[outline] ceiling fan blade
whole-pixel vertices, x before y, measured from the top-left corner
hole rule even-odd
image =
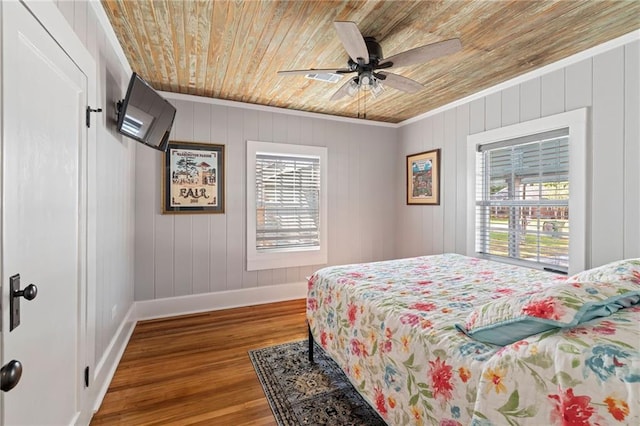
[[[349,95],[349,87],[351,83],[353,80],[353,78],[350,78],[347,82],[340,87],[332,96],[330,99],[332,101],[338,100],[348,95]]]
[[[416,81],[406,77],[401,76],[396,74],[384,72],[378,72],[378,74],[385,76],[385,79],[380,82],[384,85],[409,93],[415,93],[420,90],[424,89],[424,86]]]
[[[367,47],[363,37],[360,31],[355,23],[350,21],[336,21],[334,24],[339,38],[348,54],[354,62],[358,63],[358,58],[362,59],[364,64],[369,64],[369,55]]]
[[[399,67],[423,63],[433,59],[437,58],[458,52],[462,47],[460,40],[456,38],[419,47],[402,52],[385,59],[383,65],[385,63],[392,62],[394,67]]]
[[[346,73],[351,71],[347,69],[334,69],[336,68],[328,69],[315,69],[311,69],[303,70],[282,70],[277,72],[277,74],[286,76],[287,75],[298,75],[315,74],[319,74],[328,73],[337,74]]]

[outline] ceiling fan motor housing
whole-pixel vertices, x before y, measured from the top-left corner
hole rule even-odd
[[[377,64],[383,57],[382,50],[380,45],[374,37],[364,37],[365,42],[369,55],[369,63],[374,62]]]
[[[379,63],[379,61],[383,59],[383,56],[381,47],[374,37],[363,37],[368,51],[369,57],[369,64],[361,64],[360,68],[363,70],[371,71],[375,69]],[[358,63],[351,58],[348,58],[348,68],[353,71],[356,71],[358,68]]]

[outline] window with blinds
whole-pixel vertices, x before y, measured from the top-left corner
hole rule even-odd
[[[260,251],[298,249],[320,247],[320,207],[319,203],[320,181],[320,157],[313,157],[263,153],[257,152],[255,166],[256,216],[256,249]]]
[[[489,257],[504,257],[533,263],[556,270],[566,272],[569,265],[569,199],[570,195],[569,178],[569,129],[565,128],[477,146],[476,157],[476,251]]]
[[[246,186],[246,255],[248,271],[292,267],[325,265],[328,260],[328,193],[327,189],[328,165],[328,151],[326,147],[305,145],[252,141],[247,141]]]

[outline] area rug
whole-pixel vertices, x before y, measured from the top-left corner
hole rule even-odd
[[[315,425],[348,426],[369,426],[386,425],[373,409],[357,392],[337,364],[333,361],[316,345],[314,349],[314,364],[308,361],[308,345],[307,340],[249,351],[249,355],[278,424],[282,426]]]

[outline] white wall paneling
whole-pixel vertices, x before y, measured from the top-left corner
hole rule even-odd
[[[592,223],[591,232],[593,237],[592,258],[599,263],[618,259],[623,256],[624,216],[624,201],[623,197],[624,183],[624,108],[625,104],[624,81],[624,48],[620,47],[597,56],[593,60],[593,99],[592,124],[593,140],[591,185],[592,191]]]
[[[361,165],[359,161],[353,163],[349,162],[347,168],[348,195],[347,204],[343,206],[347,212],[347,223],[357,223],[361,221],[361,202],[360,204],[361,189],[359,186],[359,174]],[[348,249],[346,259],[346,263],[355,263],[360,261],[361,257],[357,249],[360,245],[360,238],[362,231],[359,227],[355,227],[350,230],[344,229],[350,234],[350,238],[341,240],[347,244]],[[361,153],[361,139],[356,133],[354,129],[350,129],[351,137],[352,142],[348,144],[348,150],[347,154],[349,159],[360,158],[363,153]]]
[[[193,284],[193,258],[195,251],[193,245],[194,235],[200,232],[193,232],[192,226],[193,216],[177,215],[174,219],[173,229],[174,235],[174,241],[173,260],[174,266],[173,287],[173,295],[178,296],[192,294]]]
[[[477,99],[469,103],[469,130],[470,134],[481,132],[488,129],[486,127],[485,114],[485,98]]]
[[[432,130],[431,122],[428,118],[419,122],[413,123],[406,126],[401,129],[401,136],[407,140],[406,151],[400,151],[400,185],[401,191],[399,191],[401,208],[398,218],[399,223],[404,223],[408,221],[413,225],[410,227],[403,227],[397,231],[401,237],[397,242],[398,256],[403,257],[417,256],[423,254],[430,253],[433,244],[431,239],[416,238],[416,235],[422,235],[426,232],[431,232],[423,227],[425,223],[431,224],[431,213],[430,208],[421,208],[421,206],[411,205],[406,205],[407,197],[406,191],[407,183],[407,161],[406,156],[415,154],[426,151],[425,143],[424,142],[428,135],[431,140]]]
[[[455,107],[456,115],[456,122],[451,124],[454,125],[456,130],[456,161],[455,165],[456,179],[456,210],[450,214],[455,214],[456,220],[456,242],[455,253],[461,253],[465,252],[467,244],[467,238],[465,230],[467,226],[465,215],[457,213],[466,211],[467,201],[467,184],[466,175],[460,174],[459,170],[465,170],[467,165],[467,148],[467,136],[469,133],[469,104]]]
[[[246,140],[257,140],[259,131],[259,122],[258,122],[260,111],[254,110],[243,111],[243,124],[241,136],[236,143],[240,146],[242,153],[241,157],[243,164],[234,168],[233,173],[241,173],[242,188],[235,193],[237,197],[238,194],[245,194],[246,184]],[[247,271],[246,256],[246,197],[242,195],[241,200],[242,210],[239,216],[243,219],[239,222],[238,235],[241,235],[242,243],[242,288],[253,288],[258,286],[258,271]],[[292,123],[291,130],[295,138],[300,140],[301,132],[301,117],[294,117],[290,117]],[[226,173],[231,173],[229,168]]]
[[[501,127],[502,123],[502,95],[500,92],[496,92],[487,96],[485,99],[485,119],[484,124],[485,130],[489,130]]]
[[[242,111],[236,108],[228,108],[228,122],[223,124],[227,129],[228,139],[225,147],[226,159],[226,186],[225,195],[227,227],[227,290],[243,288],[244,252],[244,198],[232,194],[244,194],[244,173],[238,171],[244,170],[244,144],[242,132],[243,120]],[[218,271],[211,271],[213,275]]]
[[[599,49],[595,56],[582,55],[574,62],[566,61],[564,66],[513,84],[497,91],[455,107],[456,119],[450,120],[447,109],[403,126],[399,129],[400,149],[399,156],[403,159],[408,154],[417,152],[417,144],[424,148],[442,145],[443,159],[453,156],[455,161],[443,160],[443,197],[444,219],[438,210],[426,205],[421,215],[413,215],[405,205],[398,205],[397,243],[401,254],[429,254],[444,251],[450,246],[441,247],[441,234],[445,242],[455,238],[457,253],[466,253],[465,235],[461,230],[466,229],[467,191],[465,184],[468,168],[466,156],[466,136],[473,134],[589,106],[593,145],[588,150],[588,180],[585,184],[590,195],[591,217],[586,228],[591,245],[587,257],[587,265],[596,266],[619,258],[640,256],[640,173],[637,166],[640,155],[639,126],[638,122],[640,94],[638,82],[639,41],[634,41],[625,40],[625,45],[612,46],[609,50]],[[447,217],[450,211],[455,217],[456,227],[452,228]],[[422,253],[415,253],[413,247],[422,247]],[[455,199],[447,197],[448,191],[456,194]],[[437,123],[444,123],[444,132],[440,131]],[[417,238],[423,241],[407,241],[408,238]],[[404,185],[404,174],[398,185]],[[402,251],[401,244],[411,248]]]
[[[454,189],[441,193],[442,203],[442,209],[444,218],[443,241],[443,253],[450,253],[455,252],[456,248],[457,232],[456,227],[457,193],[458,188],[456,171],[457,159],[456,116],[456,109],[452,109],[444,112],[444,127],[441,165],[442,163],[442,177],[441,186]],[[464,232],[461,228],[460,232]]]
[[[541,116],[543,117],[563,112],[565,111],[565,69],[561,69],[552,72],[541,77]]]
[[[520,122],[525,121],[541,117],[541,81],[538,77],[522,83],[518,86],[520,90]],[[471,128],[471,133],[478,132],[472,129]]]
[[[174,290],[174,217],[166,215],[160,215],[154,219],[154,246],[150,247],[144,247],[144,250],[151,250],[154,254],[154,263],[155,269],[152,282],[154,285],[154,298],[170,297],[175,295]],[[137,259],[136,261],[136,268],[145,267]],[[159,184],[160,178],[154,184],[154,190]],[[160,211],[157,206],[154,215]],[[148,192],[152,188],[146,188]],[[141,283],[135,283],[137,287]],[[139,217],[137,213],[135,217]]]
[[[431,209],[426,209],[425,211],[432,214],[432,218],[430,222],[425,223],[425,228],[431,228],[433,246],[428,254],[438,253],[442,253],[444,249],[444,203],[445,201],[443,197],[444,192],[441,191],[440,204],[432,207]],[[428,150],[440,149],[441,165],[444,155],[451,155],[446,149],[446,144],[444,140],[444,113],[432,117],[433,125],[433,140],[425,140]],[[444,168],[440,170],[441,179],[441,185],[446,183],[444,180]]]
[[[210,249],[210,240],[211,236],[210,221],[206,215],[196,215],[192,218],[191,229],[187,231],[192,234],[192,246],[190,263],[192,270],[192,278],[191,293],[201,293],[210,291],[210,260],[211,256]]]
[[[359,221],[363,224],[359,228],[359,240],[357,243],[360,248],[360,257],[357,261],[362,261],[362,259],[375,259],[373,247],[373,243],[376,232],[376,228],[374,222],[375,216],[371,213],[376,211],[376,205],[380,203],[381,193],[377,197],[373,197],[369,194],[359,191],[358,193],[358,205],[359,209],[358,213]],[[373,128],[365,126],[362,130],[358,143],[360,152],[359,156],[363,156],[371,158],[370,162],[380,164],[379,150],[375,143],[374,135],[372,133]],[[367,162],[362,163],[358,162],[356,182],[361,182],[368,179],[370,188],[376,188],[377,175],[369,170]]]
[[[593,60],[590,58],[568,66],[565,71],[566,110],[568,111],[583,107],[591,106],[592,100],[592,72]]]
[[[514,86],[501,91],[501,109],[502,107],[501,125],[504,126],[517,123],[520,121],[520,89],[518,86]]]
[[[403,171],[402,184],[399,188],[403,191],[403,202],[410,217],[419,217],[419,223],[415,223],[415,228],[406,230],[406,238],[405,243],[409,249],[403,256],[413,256],[436,253],[442,251],[443,237],[442,230],[432,225],[438,222],[434,218],[443,218],[443,192],[441,191],[440,206],[432,206],[406,205],[406,166],[406,155],[439,149],[441,150],[441,161],[443,161],[444,143],[444,125],[442,117],[434,116],[411,126],[410,133],[415,139],[414,148],[403,155]],[[416,235],[428,235],[430,238],[416,238]],[[444,178],[441,174],[441,185]]]
[[[229,214],[228,203],[226,204],[227,211],[224,215],[220,214],[212,215],[203,215],[209,219],[210,227],[210,240],[209,281],[209,291],[213,292],[226,290],[228,277],[227,248],[228,243],[227,238],[227,218]],[[228,133],[226,125],[228,117],[227,108],[214,105],[210,105],[209,132],[210,141],[220,144],[225,145],[225,154],[228,158],[229,154],[227,145],[228,137]],[[228,181],[225,192],[225,197],[228,201],[228,196],[230,188]],[[229,162],[227,159],[224,167],[229,167]],[[204,137],[204,135],[195,134],[198,137]]]
[[[136,191],[144,195],[137,199],[136,228],[140,226],[136,241],[136,253],[145,253],[136,263],[136,300],[146,300],[271,286],[301,282],[322,265],[254,271],[247,271],[245,258],[246,206],[245,194],[246,140],[326,146],[329,154],[329,264],[337,264],[389,259],[395,256],[395,208],[393,204],[396,180],[387,178],[396,174],[397,129],[386,126],[373,126],[312,116],[282,113],[275,111],[222,105],[205,99],[165,94],[178,110],[171,139],[189,142],[225,144],[226,166],[225,214],[171,215],[160,214],[158,197],[147,194],[159,194],[160,177],[149,169],[160,168],[159,159],[153,155],[138,155],[137,171],[150,174],[143,179],[136,179]],[[148,235],[149,223],[155,223],[153,235]]]
[[[160,154],[150,149],[145,149],[144,145],[138,144],[136,148],[135,201],[135,210],[140,215],[144,215],[151,219],[144,222],[136,221],[135,226],[135,253],[136,265],[145,265],[145,267],[135,266],[135,283],[153,283],[155,275],[155,255],[154,250],[156,237],[155,230],[155,212],[160,209],[159,191],[148,190],[158,184],[160,171],[158,158]],[[137,285],[135,289],[134,297],[137,301],[155,297],[155,287],[150,285]],[[150,242],[142,245],[141,241]]]
[[[640,82],[638,77],[640,73],[640,40],[625,46],[625,57],[624,86],[625,100],[624,109],[625,113],[624,144],[624,170],[625,174],[624,183],[624,253],[626,257],[633,257],[640,258],[640,141],[640,103],[638,99],[640,95]]]
[[[180,296],[192,294],[193,284],[193,271],[194,265],[193,260],[195,253],[194,240],[200,232],[193,232],[192,227],[195,215],[189,215],[177,214],[173,216],[173,226],[165,230],[166,233],[173,232],[173,251],[171,260],[173,264],[173,276],[171,281],[173,282],[173,296]],[[195,112],[195,104],[181,101],[176,103],[176,108],[180,108],[183,113],[176,117],[172,134],[172,139],[179,141],[194,141],[195,127],[201,127],[196,119]],[[158,185],[160,188],[160,181]]]
[[[416,231],[421,231],[418,235],[428,235],[430,238],[415,239],[415,234],[409,233],[409,238],[416,240],[414,244],[417,250],[412,252],[411,255],[430,254],[434,253],[433,220],[434,213],[432,207],[426,209],[416,205],[408,206],[412,209],[411,213],[415,213],[419,215],[420,219],[420,224]],[[430,150],[435,142],[434,139],[434,117],[429,117],[422,126],[418,125],[416,130],[420,132],[419,137],[419,148],[415,151],[407,154],[413,154]],[[407,177],[405,175],[405,192],[406,190],[406,181]],[[407,165],[405,161],[405,174]]]

